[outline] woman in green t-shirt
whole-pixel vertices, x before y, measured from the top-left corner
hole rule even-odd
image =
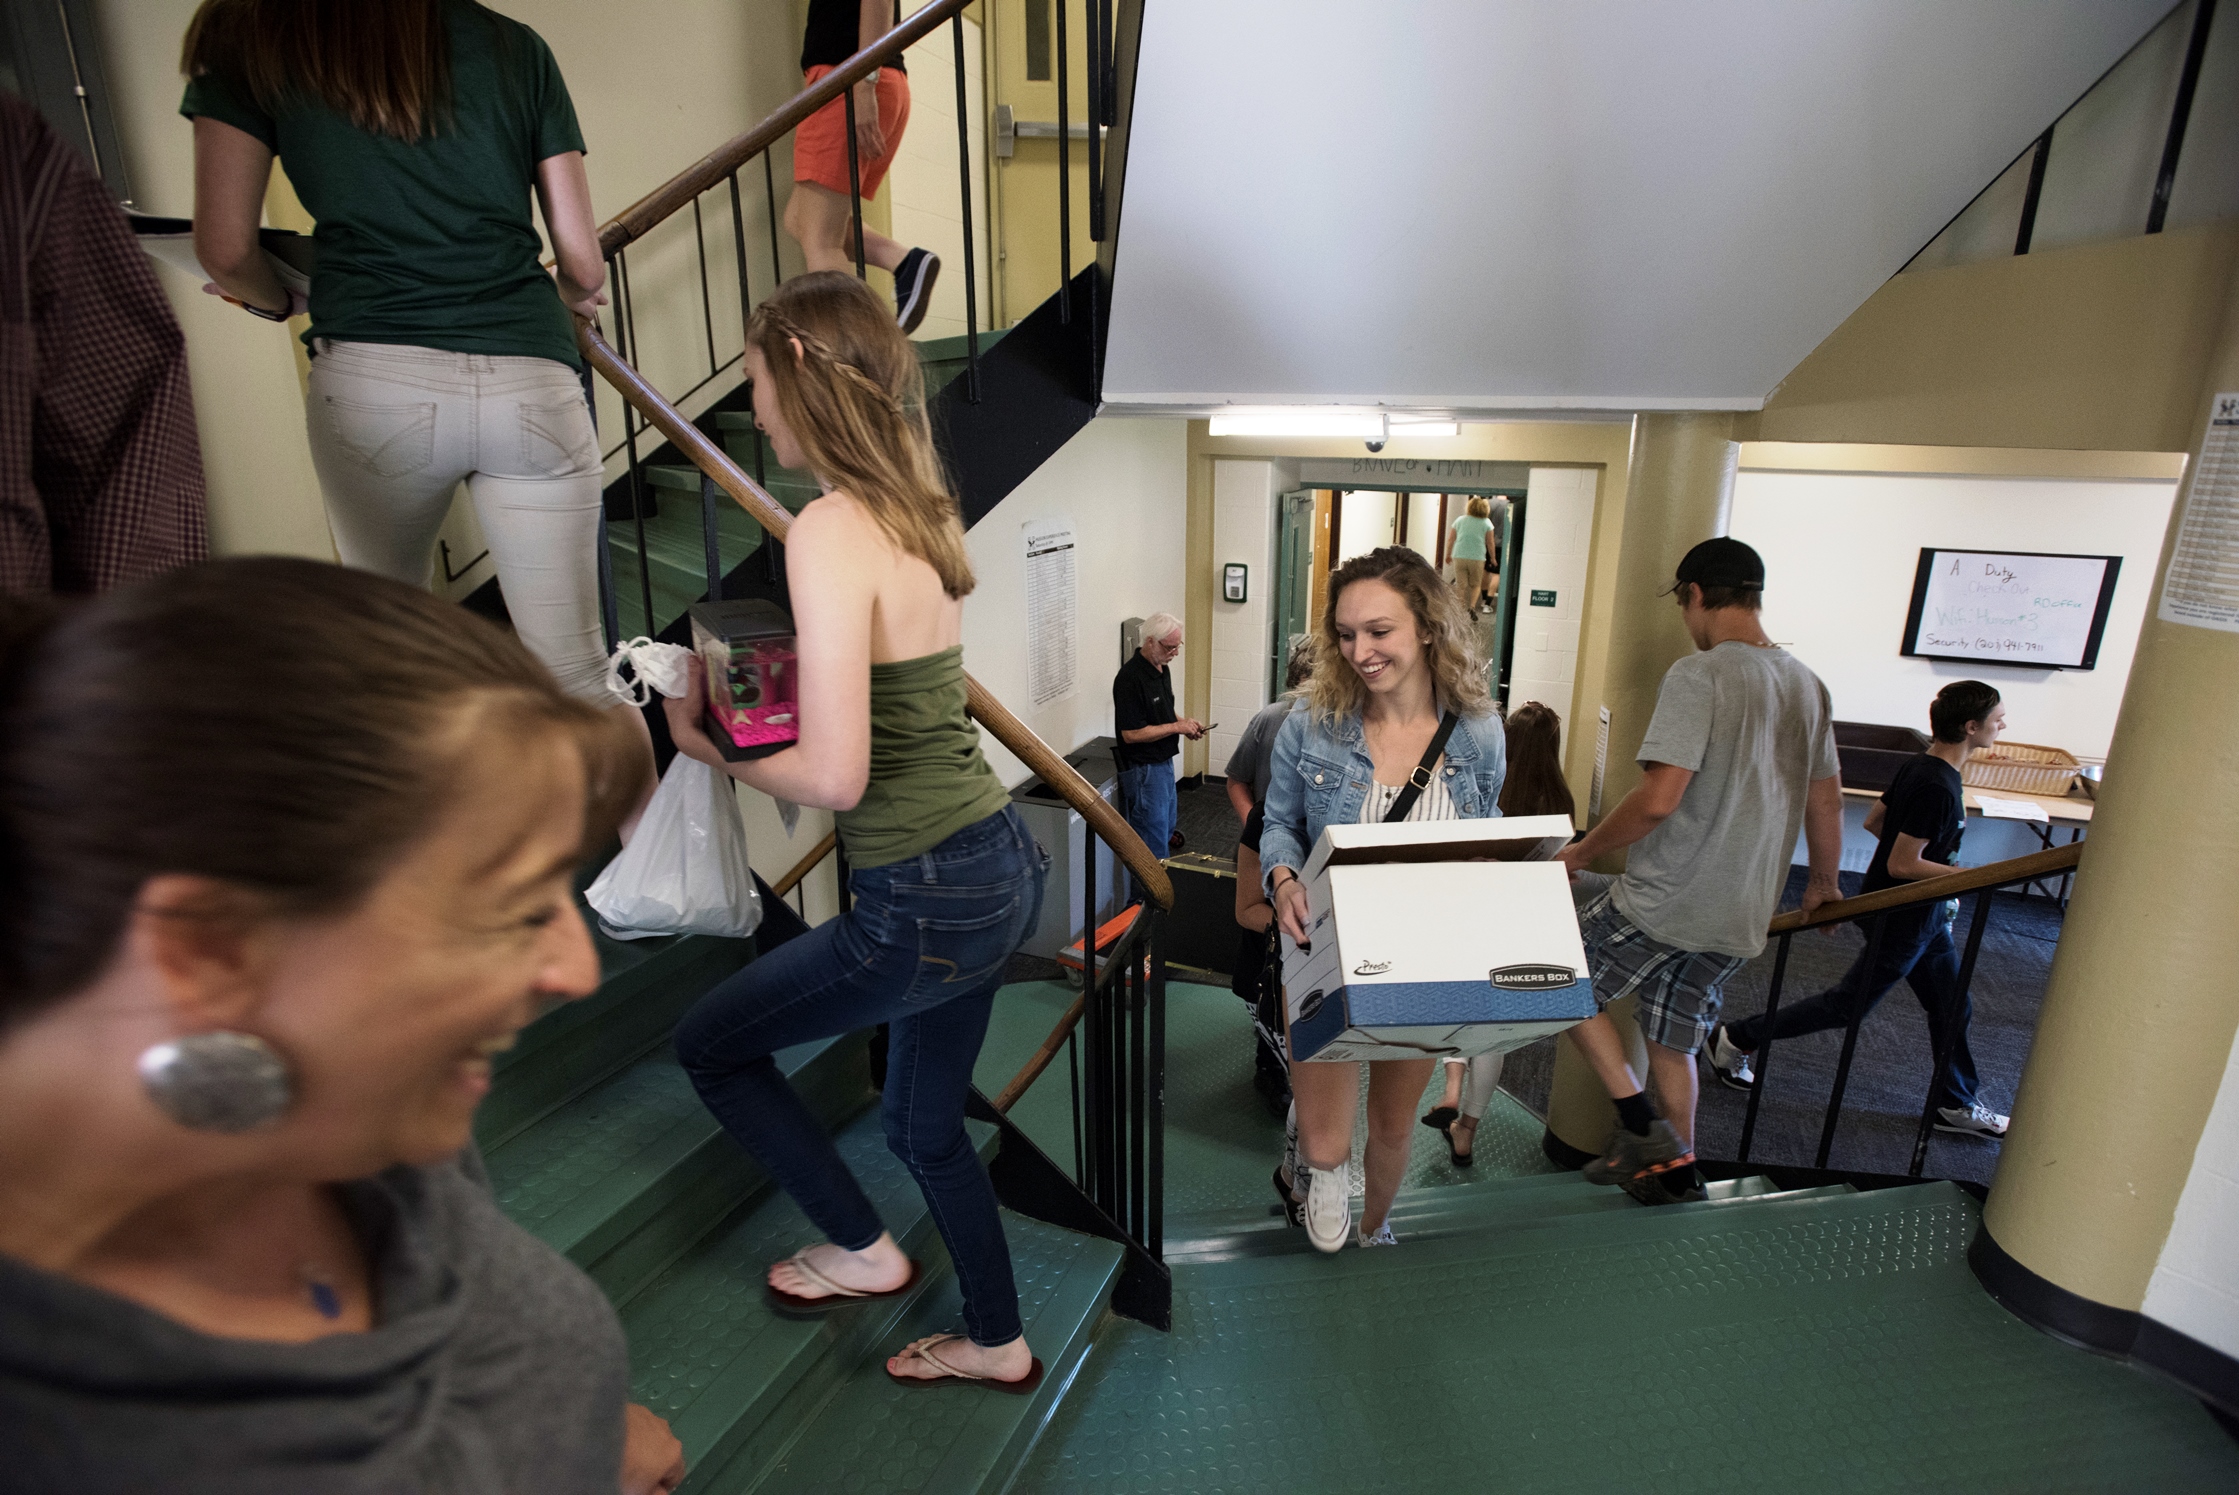
[[[850,910],[766,954],[704,996],[676,1028],[676,1051],[700,1095],[735,1140],[762,1161],[826,1239],[769,1268],[768,1298],[780,1314],[810,1314],[915,1291],[922,1274],[889,1233],[822,1125],[789,1085],[771,1056],[786,1047],[886,1023],[892,1032],[883,1103],[889,1145],[918,1181],[958,1273],[965,1333],[917,1340],[886,1363],[897,1381],[965,1379],[1020,1393],[1038,1385],[1043,1369],[1027,1348],[996,1196],[963,1125],[972,1072],[1009,957],[1038,922],[1047,861],[984,759],[967,713],[961,642],[963,599],[975,586],[959,511],[931,443],[920,362],[893,316],[858,279],[822,270],[788,280],[753,312],[744,355],[757,417],[782,466],[812,470],[826,489],[794,522],[783,549],[798,641],[800,740],[762,759],[726,763],[700,728],[701,671],[667,715],[677,749],[774,796],[832,810],[850,870]]]
[[[390,0],[350,6],[283,0],[204,0],[185,37],[182,66],[190,80],[180,109],[195,125],[197,255],[221,292],[255,314],[277,322],[307,309],[277,278],[257,243],[262,206],[275,158],[317,223],[309,311],[309,439],[340,560],[421,586],[459,482],[466,481],[517,634],[568,692],[641,718],[608,687],[596,576],[602,469],[569,312],[595,315],[604,279],[573,105],[549,48],[531,29],[466,0]],[[547,275],[529,207],[538,199],[558,265]]]
[[[1454,585],[1458,596],[1474,619],[1482,602],[1489,554],[1487,539],[1493,528],[1488,500],[1483,495],[1473,495],[1467,501],[1465,514],[1455,517],[1450,526],[1451,546],[1449,553],[1454,569]]]

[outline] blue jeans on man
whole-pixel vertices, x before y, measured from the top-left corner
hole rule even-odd
[[[1124,817],[1149,848],[1153,857],[1162,859],[1168,855],[1178,812],[1178,798],[1173,762],[1171,758],[1156,763],[1122,767],[1118,776]]]
[[[1959,985],[1959,956],[1951,933],[1955,903],[1943,902],[1898,909],[1886,915],[1877,950],[1868,924],[1866,946],[1834,988],[1797,1004],[1780,1007],[1769,1024],[1762,1015],[1729,1024],[1728,1039],[1738,1047],[1755,1052],[1765,1042],[1846,1026],[1866,1015],[1900,978],[1908,983],[1927,1016],[1932,1045],[1947,1056],[1937,1083],[1936,1107],[1966,1110],[1977,1102],[1977,1075],[1967,1038],[1972,1002]]]

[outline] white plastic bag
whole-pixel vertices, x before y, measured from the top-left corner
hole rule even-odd
[[[586,890],[586,899],[611,938],[630,939],[689,933],[744,939],[758,928],[761,910],[749,862],[743,821],[729,776],[681,754],[672,763],[652,797],[630,842]],[[609,686],[643,706],[656,693],[676,699],[688,690],[690,650],[640,637],[618,645],[609,664]],[[629,680],[620,671],[624,662],[631,666]]]
[[[597,875],[585,895],[610,937],[628,939],[686,933],[735,938],[751,936],[760,924],[761,910],[749,863],[744,824],[729,777],[695,760],[679,755],[664,775],[627,847]]]

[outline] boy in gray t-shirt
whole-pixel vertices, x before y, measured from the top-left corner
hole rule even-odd
[[[1771,643],[1758,622],[1765,570],[1755,550],[1736,539],[1720,538],[1697,545],[1681,562],[1673,589],[1698,652],[1671,665],[1639,751],[1645,778],[1603,821],[1559,857],[1574,874],[1607,852],[1631,846],[1626,873],[1580,909],[1581,929],[1598,1005],[1633,994],[1664,1118],[1652,1107],[1610,1020],[1602,1013],[1569,1031],[1618,1107],[1620,1126],[1607,1154],[1583,1169],[1590,1182],[1619,1184],[1648,1204],[1689,1197],[1699,1188],[1692,1144],[1697,1085],[1695,1058],[1716,1022],[1726,981],[1764,947],[1800,828],[1811,855],[1805,910],[1840,897],[1836,881],[1842,834],[1839,772],[1827,689],[1804,664]]]

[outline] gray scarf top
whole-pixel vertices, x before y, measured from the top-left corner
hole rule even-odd
[[[473,1153],[431,1168],[399,1167],[344,1188],[344,1199],[368,1251],[377,1310],[374,1329],[296,1345],[210,1337],[109,1293],[0,1257],[0,1493],[296,1495],[477,1495],[499,1491],[539,1495],[613,1495],[620,1467],[628,1359],[616,1315],[588,1277],[501,1215]]]

